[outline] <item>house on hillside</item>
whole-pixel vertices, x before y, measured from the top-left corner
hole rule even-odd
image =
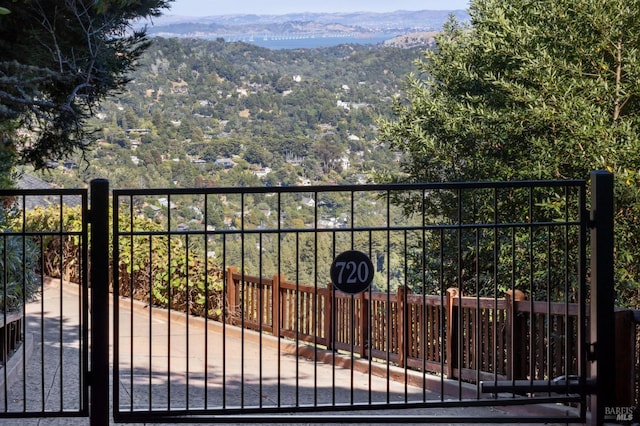
[[[222,159],[218,159],[215,161],[215,165],[220,166],[226,169],[228,169],[233,168],[236,164],[232,159],[228,158],[220,158]]]
[[[175,208],[177,207],[175,203],[171,202],[166,198],[159,198],[158,201],[161,207],[173,209],[177,209]]]
[[[302,202],[303,205],[307,207],[315,207],[315,201],[313,198],[307,197],[303,197]]]
[[[17,197],[17,202],[19,207],[22,208],[23,199],[27,210],[37,207],[48,207],[54,205],[59,205],[61,200],[60,196],[51,195],[53,196],[35,196]],[[20,189],[50,189],[54,187],[47,182],[33,175],[25,173],[20,176],[16,186]],[[81,196],[76,195],[71,195],[67,196],[64,196],[62,200],[66,206],[79,206],[82,202]]]
[[[253,171],[253,174],[259,178],[265,178],[268,174],[272,172],[272,169],[268,167],[264,167]]]

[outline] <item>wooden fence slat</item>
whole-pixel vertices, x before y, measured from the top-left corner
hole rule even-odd
[[[524,350],[523,345],[515,345],[515,342],[522,342],[523,335],[522,333],[523,321],[517,310],[520,305],[515,302],[525,300],[525,294],[518,290],[508,290],[504,296],[507,302],[506,317],[506,338],[505,338],[507,369],[506,373],[507,379],[511,380],[525,378],[527,373],[522,371],[522,366],[524,359],[523,354]]]
[[[247,276],[234,267],[228,267],[225,278],[226,320],[236,324],[243,313],[245,326],[259,331],[271,331],[274,335],[326,346],[328,350],[339,349],[352,350],[362,358],[376,357],[405,366],[444,374],[449,378],[461,377],[465,380],[475,380],[478,372],[481,378],[500,376],[507,379],[552,378],[564,374],[576,374],[578,366],[577,327],[577,304],[540,301],[525,301],[525,293],[508,291],[503,299],[462,296],[456,288],[449,288],[444,297],[432,295],[415,295],[402,288],[395,294],[364,292],[354,298],[330,287],[320,288],[287,282],[284,276],[275,275],[273,279]],[[626,353],[617,347],[618,353]],[[624,331],[622,326],[616,332]]]
[[[236,308],[238,304],[236,289],[236,282],[233,276],[238,273],[238,269],[235,267],[230,267],[227,269],[226,280],[226,301],[227,307],[226,307],[228,315],[233,318],[235,314]]]
[[[457,336],[458,330],[458,319],[457,310],[454,306],[454,301],[459,297],[458,289],[454,288],[449,288],[446,292],[445,304],[446,306],[446,337],[446,358],[445,362],[446,368],[446,374],[448,378],[455,378],[455,371],[458,367],[457,363],[458,345],[458,340]]]

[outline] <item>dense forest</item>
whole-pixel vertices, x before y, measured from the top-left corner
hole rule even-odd
[[[104,102],[90,122],[94,148],[83,157],[50,162],[39,176],[58,187],[82,187],[95,178],[108,178],[112,188],[179,188],[293,186],[364,183],[371,182],[378,173],[397,172],[400,168],[398,154],[377,140],[377,125],[380,117],[391,117],[393,100],[402,90],[406,77],[412,70],[421,48],[404,48],[353,44],[326,48],[291,50],[271,50],[240,42],[156,38],[141,60],[124,92]],[[172,197],[170,202],[162,196],[149,196],[133,200],[133,211],[142,229],[170,229],[180,231],[210,229],[274,229],[280,225],[284,229],[341,228],[352,214],[358,217],[358,226],[385,225],[387,218],[386,203],[374,195],[359,194],[352,207],[346,194],[326,193],[316,200],[310,195],[298,192],[282,199],[258,194],[202,198],[197,196]],[[278,253],[269,235],[263,241],[252,243],[248,237],[242,253],[229,247],[224,251],[213,239],[206,250],[204,241],[189,240],[191,253],[206,258],[205,252],[225,251],[227,264],[241,266],[257,275],[259,258],[263,273],[272,274],[278,271],[277,257],[260,256],[259,252]],[[312,262],[289,265],[287,260],[297,258],[290,250],[289,238],[295,238],[295,231],[283,241],[281,271],[290,275],[299,267],[299,279],[312,283],[316,272]],[[385,277],[381,268],[376,275],[376,287],[385,287],[388,279],[394,288],[400,283],[395,275]],[[298,242],[302,248],[310,244],[329,248],[328,235],[321,235],[317,242],[310,237]],[[386,263],[381,250],[375,261],[377,266]],[[323,265],[330,265],[330,257],[321,259]],[[402,262],[395,258],[394,268]],[[129,212],[128,205],[119,206]]]
[[[376,141],[376,123],[379,117],[389,116],[393,97],[399,93],[420,52],[419,48],[405,49],[394,47],[347,45],[319,49],[271,50],[240,42],[156,38],[141,60],[125,92],[105,102],[91,122],[96,148],[83,158],[50,163],[42,178],[59,186],[77,187],[96,177],[107,177],[114,187],[143,187],[262,186],[366,182],[374,171],[384,171],[397,166],[396,154]]]

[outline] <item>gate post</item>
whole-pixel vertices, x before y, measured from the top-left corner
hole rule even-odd
[[[105,179],[96,179],[91,181],[90,190],[91,201],[90,212],[91,231],[90,236],[90,243],[91,325],[91,371],[89,384],[91,388],[90,401],[90,426],[107,426],[109,421],[109,322],[109,182]]]
[[[595,388],[591,397],[591,425],[602,425],[605,420],[605,411],[607,407],[613,407],[615,392],[615,340],[614,303],[615,299],[614,280],[614,180],[612,174],[604,171],[593,171],[591,175],[591,274],[590,297],[590,328],[592,361],[591,368],[591,377],[595,382]]]
[[[519,290],[508,290],[505,295],[506,307],[506,330],[505,334],[507,359],[507,368],[506,375],[508,380],[522,379],[527,377],[527,368],[522,367],[526,365],[525,356],[525,347],[526,337],[522,332],[524,319],[518,314],[517,307],[517,302],[526,300],[525,294]],[[531,319],[534,316],[530,315]]]

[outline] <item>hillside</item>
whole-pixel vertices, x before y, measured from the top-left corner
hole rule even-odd
[[[373,172],[397,168],[396,155],[376,140],[376,119],[391,113],[392,97],[401,90],[405,76],[413,70],[413,62],[420,54],[420,50],[356,45],[345,45],[324,49],[270,50],[238,42],[156,38],[141,62],[126,92],[107,101],[92,122],[97,147],[87,158],[53,164],[43,178],[64,186],[77,186],[95,177],[108,177],[115,187],[293,185],[316,183],[365,182]]]

